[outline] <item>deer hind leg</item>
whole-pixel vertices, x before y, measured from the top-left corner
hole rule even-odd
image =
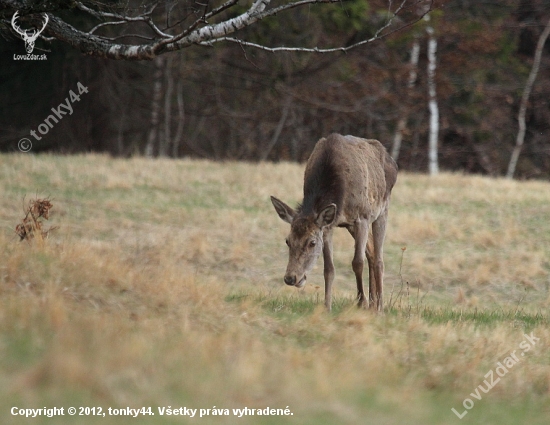
[[[354,257],[352,261],[352,267],[356,277],[358,306],[361,307],[367,307],[367,299],[365,296],[363,282],[363,273],[364,263],[369,231],[367,222],[364,220],[357,220],[354,224],[354,229],[350,231],[355,240],[355,244]]]
[[[369,307],[372,307],[374,304],[374,294],[376,290],[376,285],[374,267],[374,245],[372,231],[369,235],[366,251],[366,256],[368,264],[369,272]]]
[[[333,250],[332,245],[332,228],[323,233],[323,251],[324,269],[325,291],[325,306],[329,312],[331,310],[332,296],[332,285],[334,278]]]
[[[377,311],[383,311],[383,279],[384,271],[383,250],[383,246],[385,238],[388,211],[387,207],[373,224],[372,224],[374,252],[374,259],[373,263],[375,282],[374,306]]]

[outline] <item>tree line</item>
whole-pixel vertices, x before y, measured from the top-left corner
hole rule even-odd
[[[140,155],[244,160],[305,161],[317,139],[332,132],[379,139],[397,160],[401,169],[416,171],[459,170],[496,176],[510,174],[511,159],[515,156],[513,175],[522,178],[546,178],[550,176],[550,46],[545,37],[550,17],[550,3],[546,0],[490,0],[480,3],[472,0],[410,1],[359,0],[290,2],[280,1],[231,1],[83,2],[32,2],[25,0],[0,0],[1,110],[0,151],[17,151],[17,141],[36,129],[79,83],[87,88],[87,94],[39,140],[31,139],[33,152],[106,152],[118,156]],[[25,53],[25,45],[10,23],[16,10],[22,29],[42,25],[44,12],[50,20],[35,44],[35,53],[47,55],[47,61],[13,60],[14,55]]]

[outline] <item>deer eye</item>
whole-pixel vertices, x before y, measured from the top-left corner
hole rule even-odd
[[[316,239],[315,241],[314,239],[309,242],[309,247],[312,248],[316,245]]]
[[[290,247],[290,243],[288,238],[286,238],[285,242],[288,247]]]

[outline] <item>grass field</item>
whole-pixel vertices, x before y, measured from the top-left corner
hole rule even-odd
[[[321,260],[301,291],[282,283],[287,257],[285,238],[289,228],[275,214],[268,197],[273,194],[291,204],[300,201],[303,167],[295,164],[260,164],[132,159],[123,160],[93,155],[66,157],[23,154],[0,157],[0,424],[171,424],[188,423],[221,424],[548,424],[550,410],[550,183],[523,182],[450,174],[435,177],[401,173],[393,193],[385,250],[386,270],[385,292],[386,314],[378,315],[354,307],[355,284],[351,266],[353,241],[345,230],[335,230],[335,310],[329,314],[324,311]],[[46,226],[57,226],[45,241],[21,242],[13,230],[23,217],[25,203],[34,197],[49,197],[54,206]],[[65,416],[26,418],[10,414],[12,408],[37,409],[63,406]],[[287,409],[292,415],[235,417],[232,410],[245,409]],[[109,416],[109,409],[150,407],[155,416]],[[68,416],[68,407],[102,407],[105,416]],[[195,417],[159,415],[159,407],[198,409]],[[199,417],[201,409],[210,409],[210,414]]]

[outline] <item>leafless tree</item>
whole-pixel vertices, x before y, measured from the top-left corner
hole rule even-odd
[[[417,36],[415,36],[411,49],[409,67],[410,65],[407,86],[407,95],[410,96],[410,93],[416,82],[418,71],[418,65],[420,49],[420,44]],[[398,122],[393,140],[391,154],[392,157],[397,163],[399,155],[404,131],[405,131],[408,117],[408,111],[404,110]]]
[[[509,180],[513,178],[519,157],[524,141],[526,130],[526,112],[530,94],[539,70],[543,49],[547,39],[550,34],[550,20],[549,20],[540,36],[536,47],[534,61],[526,84],[522,95],[518,117],[518,127],[519,127],[516,139],[516,143],[511,156],[506,176]]]
[[[343,0],[293,0],[282,4],[272,0],[252,0],[246,7],[237,0],[199,2],[195,0],[173,2],[165,0],[127,1],[109,4],[95,0],[87,1],[60,1],[54,2],[22,0],[0,0],[0,18],[7,26],[15,12],[19,12],[21,18],[34,14],[47,14],[49,21],[44,32],[48,41],[58,40],[69,44],[86,54],[114,59],[141,60],[151,60],[164,53],[176,51],[192,46],[211,46],[215,43],[222,42],[238,43],[242,47],[248,46],[270,51],[333,52],[345,52],[351,49],[371,42],[412,24],[422,18],[410,12],[420,0],[401,0],[394,5],[393,0],[388,0],[387,15],[373,36],[344,47],[305,47],[267,46],[238,38],[235,33],[269,17],[278,16],[291,9],[310,6],[316,4],[339,3]],[[97,24],[87,24],[91,19],[78,19],[79,29],[66,21],[67,14],[76,14],[75,9],[80,16],[86,15],[96,20]]]
[[[436,175],[439,173],[438,152],[439,118],[439,107],[437,102],[436,85],[435,79],[436,67],[437,40],[434,34],[434,30],[429,21],[430,19],[430,15],[425,15],[425,18],[428,22],[428,26],[426,28],[428,35],[428,86],[429,100],[430,120],[429,143],[429,150],[428,154],[429,162],[429,171],[430,175]]]
[[[162,77],[164,65],[164,58],[159,56],[160,57],[155,58],[155,67],[152,102],[151,107],[151,121],[149,133],[145,150],[145,156],[152,157],[154,153],[154,146],[158,139],[159,127],[160,106],[162,95]]]

